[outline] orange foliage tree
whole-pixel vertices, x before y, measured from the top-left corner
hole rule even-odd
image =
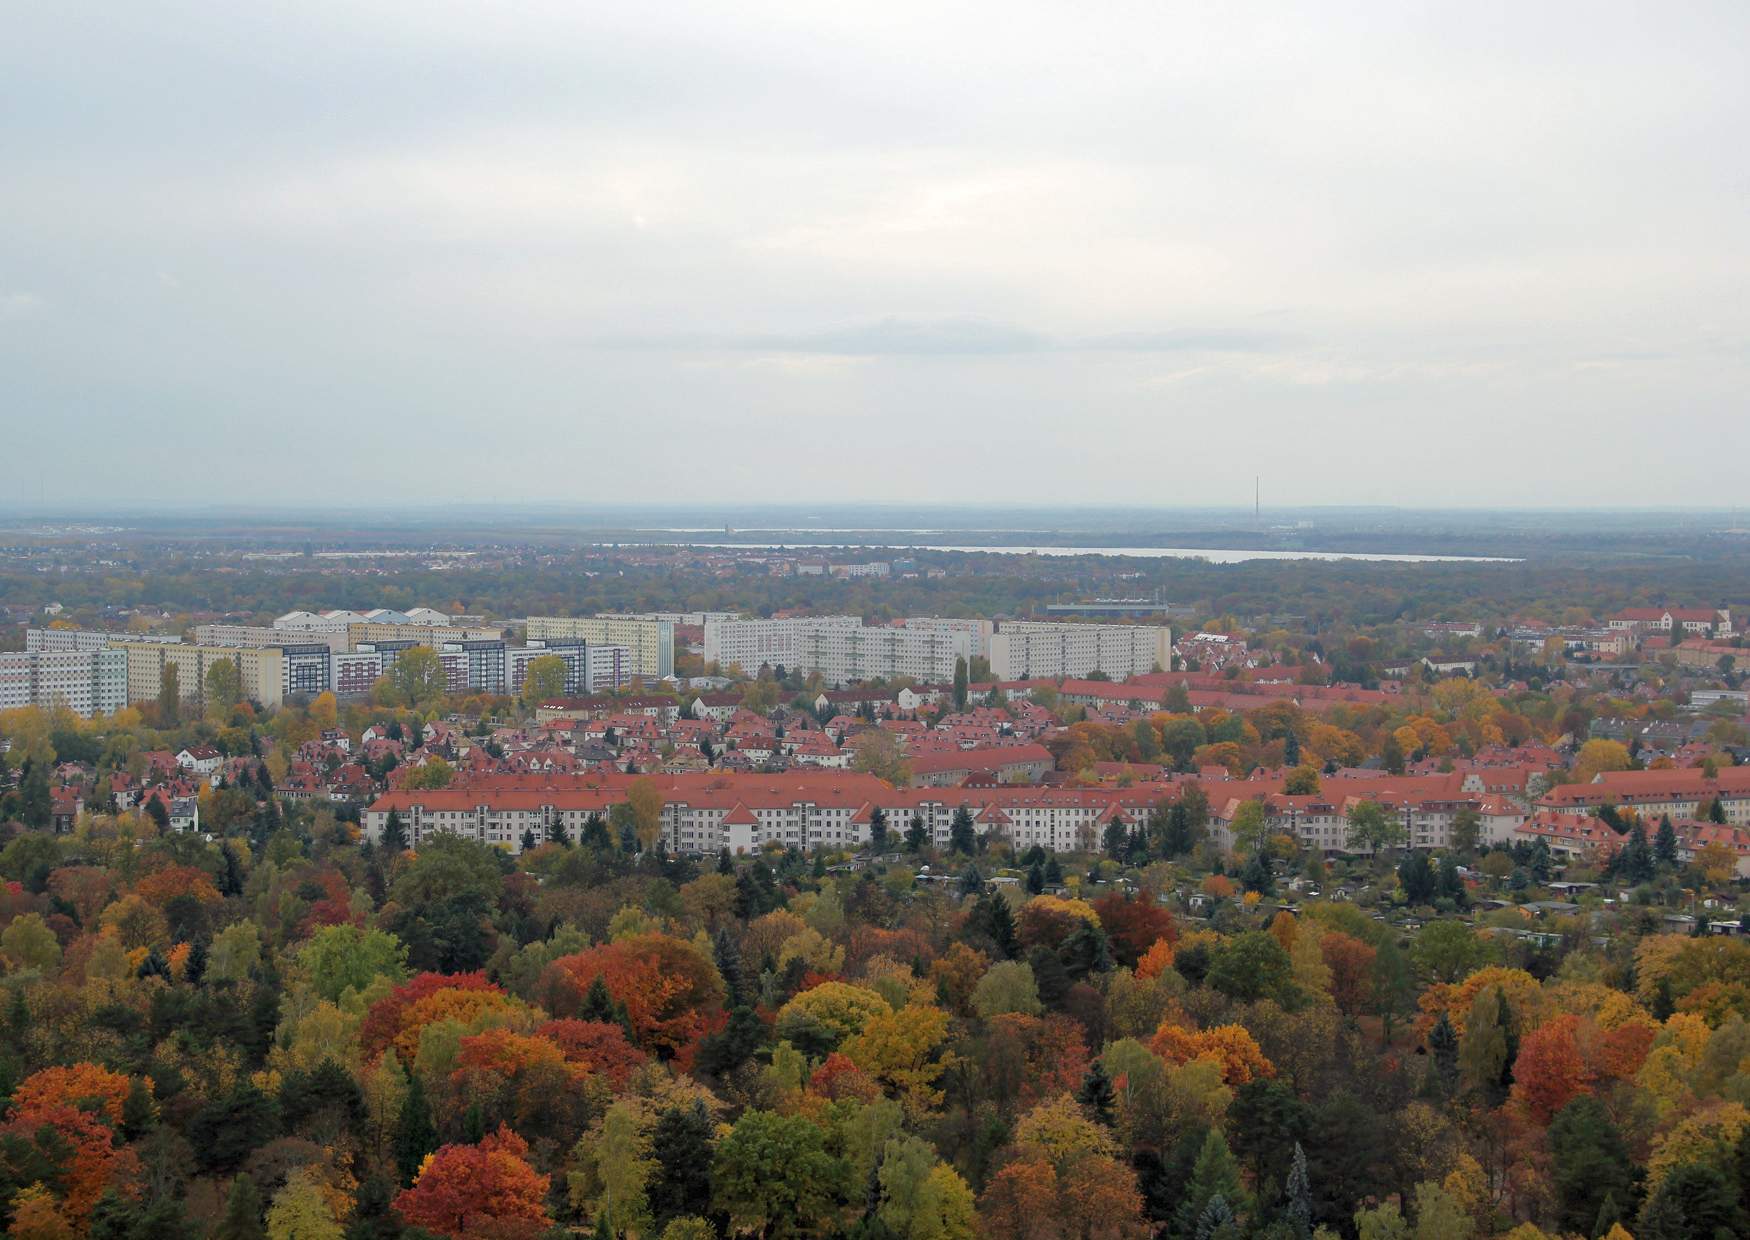
[[[1098,1237],[1102,1240],[1140,1240],[1152,1233],[1142,1214],[1143,1203],[1134,1171],[1112,1156],[1100,1153],[1080,1153],[1065,1160],[1061,1169],[1041,1152],[1030,1151],[1007,1163],[991,1178],[978,1204],[981,1229],[986,1237],[1025,1240],[1057,1240],[1061,1237]]]
[[[1170,1064],[1180,1064],[1208,1056],[1221,1064],[1224,1082],[1231,1086],[1243,1085],[1255,1079],[1275,1077],[1276,1069],[1244,1026],[1233,1024],[1218,1026],[1201,1031],[1186,1028],[1168,1021],[1160,1026],[1150,1044],[1150,1049]]]
[[[412,1186],[396,1195],[394,1207],[408,1223],[458,1240],[489,1236],[495,1240],[531,1240],[553,1224],[545,1205],[550,1177],[536,1173],[527,1160],[528,1144],[503,1125],[476,1145],[446,1145],[427,1158]]]
[[[21,1082],[13,1094],[12,1104],[15,1111],[23,1113],[65,1106],[91,1112],[114,1126],[121,1124],[124,1104],[132,1082],[128,1076],[110,1071],[96,1064],[82,1062],[66,1067],[51,1067],[35,1073]]]
[[[368,1061],[392,1046],[403,1063],[412,1063],[416,1059],[420,1034],[426,1025],[442,1019],[469,1021],[483,1012],[495,1009],[513,1009],[523,1006],[478,972],[448,976],[429,972],[414,977],[371,1006],[360,1028],[360,1044]]]
[[[116,1144],[114,1130],[97,1115],[60,1102],[15,1109],[7,1123],[0,1127],[0,1150],[18,1143],[34,1147],[55,1167],[62,1193],[62,1212],[80,1229],[101,1195],[112,1186],[130,1183],[139,1175],[140,1165],[132,1150]]]
[[[1175,950],[1174,944],[1168,940],[1164,939],[1158,941],[1144,953],[1137,963],[1135,970],[1136,976],[1143,979],[1152,979],[1159,976],[1172,966]]]
[[[203,904],[221,903],[222,897],[208,875],[202,870],[187,865],[171,865],[142,878],[135,886],[135,893],[152,904],[161,907],[180,895],[192,896]]]
[[[1523,1036],[1514,1068],[1513,1096],[1524,1104],[1534,1120],[1545,1125],[1573,1098],[1589,1089],[1590,1076],[1577,1041],[1578,1017],[1565,1013]]]
[[[606,944],[553,961],[543,973],[539,987],[544,1005],[557,1016],[579,1015],[593,983],[600,979],[614,1003],[624,1006],[637,1043],[662,1057],[678,1058],[721,1021],[724,988],[713,963],[688,943],[663,934],[648,933]]]

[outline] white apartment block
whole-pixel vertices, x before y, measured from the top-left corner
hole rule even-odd
[[[964,806],[978,834],[1005,838],[1019,850],[1037,844],[1058,851],[1097,847],[1102,829],[1116,816],[1141,824],[1162,794],[1163,788],[1089,789],[1022,787],[990,789],[894,789],[870,776],[846,772],[792,772],[781,776],[673,777],[663,786],[662,837],[671,852],[709,856],[726,847],[733,853],[752,853],[768,843],[807,850],[857,847],[869,843],[874,808],[882,808],[891,840],[901,838],[915,815],[939,848],[948,846],[954,814]],[[520,789],[392,791],[365,810],[362,821],[369,839],[379,841],[391,809],[399,813],[413,847],[437,833],[454,833],[516,852],[525,830],[541,839],[550,826],[576,840],[592,813],[606,817],[612,805],[626,799],[625,788],[532,786]]]
[[[939,617],[907,617],[899,623],[908,629],[967,633],[971,639],[971,655],[988,659],[990,655],[990,642],[995,630],[995,624],[988,619]]]
[[[411,643],[438,648],[453,642],[503,641],[504,629],[492,626],[471,627],[389,623],[366,621],[350,623],[346,628],[346,639],[353,650],[366,643]]]
[[[82,651],[86,652],[99,650],[123,642],[140,643],[176,644],[181,642],[180,635],[149,634],[61,629],[31,629],[26,630],[26,652]]]
[[[963,631],[859,626],[820,626],[797,635],[793,663],[788,665],[805,673],[818,672],[829,684],[846,685],[871,680],[907,677],[922,683],[940,683],[952,679],[957,661],[971,658],[972,634]]]
[[[61,705],[83,717],[113,713],[127,704],[127,654],[121,649],[96,649],[32,650],[0,653],[0,710],[34,706],[50,711]]]
[[[525,647],[507,647],[505,679],[510,693],[521,694],[526,683],[528,665],[543,656],[556,656],[566,663],[567,673],[562,696],[577,697],[618,690],[631,682],[631,653],[626,647],[589,643],[577,640],[535,639]]]
[[[863,627],[859,616],[824,616],[774,619],[731,619],[710,621],[705,625],[704,656],[707,663],[717,663],[720,667],[739,666],[747,675],[754,675],[763,667],[791,669],[800,666],[799,643],[804,636],[819,629],[851,629]]]
[[[578,639],[590,644],[625,647],[630,655],[630,676],[650,681],[673,676],[675,622],[669,619],[647,619],[608,615],[591,617],[528,617],[525,638],[532,641]]]
[[[740,613],[732,612],[696,611],[686,612],[604,613],[597,618],[607,620],[634,620],[650,622],[666,622],[671,624],[701,627],[712,620],[729,620],[737,618]]]
[[[333,651],[344,650],[347,645],[346,627],[309,629],[220,624],[197,625],[194,632],[196,644],[240,648],[277,648],[292,645],[303,646],[321,643]]]
[[[920,619],[901,626],[865,626],[859,616],[838,616],[713,620],[705,625],[704,658],[722,667],[737,666],[750,676],[764,667],[819,674],[832,685],[846,685],[869,680],[908,677],[921,682],[941,683],[952,679],[957,659],[969,659],[976,651],[980,621]]]
[[[991,673],[996,680],[1084,677],[1098,671],[1114,681],[1171,667],[1171,629],[1165,626],[1004,621],[990,640]]]
[[[256,649],[175,644],[126,642],[115,647],[126,653],[127,702],[155,700],[162,690],[166,668],[175,666],[179,699],[183,702],[203,705],[207,673],[221,659],[237,663],[244,697],[270,707],[283,704],[286,678],[282,649]]]

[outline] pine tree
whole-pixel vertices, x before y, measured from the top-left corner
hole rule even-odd
[[[1218,1192],[1211,1197],[1198,1220],[1195,1233],[1196,1240],[1221,1240],[1236,1233],[1236,1226],[1233,1214],[1223,1195]]]
[[[980,901],[985,909],[982,923],[987,935],[1005,958],[1015,958],[1020,946],[1012,911],[1006,898],[1000,892],[992,890]]]
[[[404,1233],[398,1216],[392,1212],[393,1185],[383,1177],[372,1175],[361,1184],[357,1192],[354,1212],[345,1229],[345,1240],[395,1240]]]
[[[1085,1074],[1076,1094],[1076,1101],[1088,1110],[1091,1116],[1101,1124],[1111,1128],[1114,1121],[1114,1111],[1116,1096],[1112,1081],[1100,1061],[1096,1059]]]
[[[1650,881],[1654,875],[1654,861],[1643,824],[1637,821],[1630,830],[1628,839],[1623,846],[1618,868],[1623,877],[1628,881],[1637,883]]]
[[[928,844],[929,836],[922,814],[914,813],[910,819],[905,837],[907,848],[914,853],[922,852]]]
[[[1043,865],[1039,861],[1035,861],[1028,869],[1026,881],[1026,889],[1030,895],[1037,895],[1043,893],[1045,886],[1045,877]]]
[[[221,894],[227,896],[242,895],[244,887],[244,875],[235,851],[229,844],[223,844],[220,848],[223,866],[217,885]]]
[[[1289,1174],[1285,1188],[1286,1204],[1284,1210],[1284,1217],[1296,1240],[1308,1240],[1312,1230],[1312,1206],[1306,1156],[1300,1142],[1296,1140]]]
[[[714,961],[724,985],[726,1005],[732,1009],[750,1001],[747,993],[743,960],[738,946],[725,928],[719,929],[713,940],[713,951]]]
[[[1092,974],[1110,972],[1115,966],[1108,939],[1103,929],[1096,924],[1077,918],[1079,924],[1060,945],[1058,955],[1071,979],[1082,981]]]
[[[212,1240],[265,1240],[266,1235],[262,1220],[263,1208],[259,1192],[252,1176],[240,1173],[233,1182],[227,1198],[224,1214],[212,1235]]]
[[[1441,1096],[1450,1097],[1456,1088],[1459,1070],[1459,1039],[1447,1013],[1442,1011],[1428,1036],[1427,1044],[1431,1059],[1431,1076],[1437,1085]]]
[[[977,850],[977,838],[972,815],[967,806],[961,805],[954,812],[950,827],[950,846],[953,851],[970,856]]]
[[[978,895],[984,887],[984,880],[976,865],[969,864],[963,871],[958,884],[961,896],[971,896]]]
[[[720,1077],[745,1063],[759,1050],[765,1039],[766,1027],[750,1005],[743,1004],[732,1009],[725,1029],[719,1034],[706,1038],[701,1045],[696,1062],[701,1072]]]
[[[634,1031],[626,1004],[616,1001],[612,996],[603,977],[598,975],[586,992],[578,1017],[583,1020],[618,1025],[625,1031],[629,1040],[634,1039]]]
[[[1128,849],[1129,838],[1127,826],[1122,816],[1115,814],[1104,830],[1102,843],[1104,850],[1111,859],[1121,862]]]
[[[404,826],[398,811],[392,808],[389,812],[383,828],[380,845],[391,852],[400,852],[407,847],[408,842]]]
[[[870,821],[870,838],[871,850],[878,854],[886,850],[887,844],[887,821],[885,812],[879,805],[872,810]]]
[[[1654,996],[1649,1010],[1654,1019],[1662,1023],[1675,1013],[1675,998],[1668,978],[1660,977],[1656,983]]]
[[[1655,837],[1654,844],[1655,857],[1659,864],[1675,867],[1678,863],[1678,842],[1670,815],[1662,815]]]
[[[711,1189],[710,1178],[714,1125],[702,1102],[696,1100],[690,1107],[671,1107],[660,1115],[652,1131],[650,1155],[658,1168],[647,1189],[649,1209],[658,1227],[679,1216],[704,1216],[709,1212]]]
[[[1219,1128],[1212,1128],[1206,1136],[1193,1166],[1192,1173],[1175,1216],[1175,1232],[1182,1237],[1197,1237],[1204,1213],[1214,1198],[1220,1197],[1230,1219],[1235,1206],[1245,1209],[1246,1198],[1240,1177],[1240,1168]]]
[[[394,1140],[394,1155],[403,1185],[411,1183],[427,1155],[437,1148],[437,1135],[421,1080],[417,1073],[411,1073],[407,1094],[401,1109]]]
[[[131,1140],[137,1140],[156,1126],[158,1119],[158,1108],[144,1078],[135,1077],[131,1080],[129,1089],[124,1099],[122,1113],[122,1132]]]
[[[1295,768],[1301,764],[1301,750],[1298,736],[1290,729],[1285,735],[1283,765],[1287,768]]]

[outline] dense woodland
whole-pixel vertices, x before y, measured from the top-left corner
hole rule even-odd
[[[328,810],[281,804],[241,784],[214,793],[216,840],[168,832],[153,814],[87,814],[68,835],[24,828],[27,776],[7,798],[10,838],[1,850],[0,1210],[14,1237],[760,1236],[1305,1237],[1635,1236],[1657,1240],[1743,1234],[1750,1195],[1750,943],[1665,933],[1664,913],[1709,879],[1657,840],[1608,877],[1631,901],[1528,923],[1513,907],[1478,916],[1476,899],[1537,899],[1560,870],[1538,850],[1323,861],[1280,839],[1247,841],[1250,857],[1221,857],[1206,841],[1207,806],[1191,794],[1104,838],[1104,854],[1015,856],[958,831],[946,857],[895,823],[873,854],[680,859],[604,823],[577,844],[542,842],[517,858],[459,839],[374,847]],[[257,721],[241,703],[228,720],[189,720],[164,733],[136,719],[36,730],[12,716],[16,753],[83,743],[126,763],[125,743],[231,731],[246,747],[310,724],[297,707]],[[1427,701],[1462,736],[1464,700]],[[1302,895],[1308,879],[1350,899]]]

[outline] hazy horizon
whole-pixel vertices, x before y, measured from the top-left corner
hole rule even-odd
[[[401,509],[496,504],[630,503],[687,493],[727,507],[793,495],[940,505],[945,495],[1069,506],[1248,510],[1258,474],[1269,512],[1319,507],[1710,510],[1741,487],[1750,310],[1746,300],[1750,10],[1741,5],[1143,6],[1069,12],[1058,6],[581,6],[541,0],[503,10],[451,2],[100,5],[74,0],[12,14],[1,56],[0,405],[9,511]]]

